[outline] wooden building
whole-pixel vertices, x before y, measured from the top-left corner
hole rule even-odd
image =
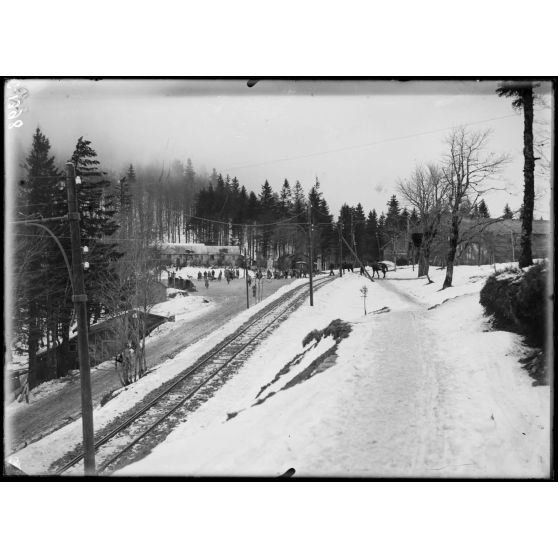
[[[184,266],[204,266],[208,267],[215,266],[235,266],[240,265],[241,255],[239,246],[216,246],[200,244],[163,243],[160,247],[162,258],[162,263],[169,266],[183,267]]]

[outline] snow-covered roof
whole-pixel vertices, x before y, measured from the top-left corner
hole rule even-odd
[[[186,254],[203,255],[231,254],[238,255],[240,254],[240,250],[239,246],[209,246],[204,244],[184,243],[162,243],[160,246],[161,253],[168,255],[182,255]]]

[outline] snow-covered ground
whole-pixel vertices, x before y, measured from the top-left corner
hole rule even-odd
[[[389,279],[372,283],[353,273],[316,293],[315,308],[301,307],[255,352],[241,371],[146,458],[120,471],[124,475],[278,475],[293,467],[298,475],[327,475],[422,477],[548,477],[550,469],[550,388],[534,386],[517,362],[522,350],[517,335],[490,330],[478,301],[478,292],[493,267],[459,267],[454,272],[454,287],[440,292],[444,271],[432,269],[431,276],[436,283],[427,286],[425,279],[415,279],[411,268],[388,274]],[[262,391],[287,363],[303,352],[301,341],[310,330],[323,327],[336,317],[347,321],[354,327],[350,337],[339,344],[337,361],[331,367],[288,389],[280,390],[306,363],[328,347],[326,339],[312,349],[280,381]],[[360,287],[368,286],[368,314],[364,316]],[[456,298],[436,308],[430,308],[454,296]],[[276,394],[260,402],[271,389]]]
[[[215,303],[207,297],[194,297],[177,295],[176,297],[153,306],[149,312],[166,317],[174,316],[174,321],[165,322],[155,329],[146,339],[146,346],[151,345],[159,337],[177,328],[185,321],[194,320],[209,310],[215,307]],[[64,378],[50,380],[41,384],[29,392],[28,403],[22,398],[15,398],[6,408],[6,414],[8,418],[14,412],[27,405],[31,405],[63,389],[68,382],[79,381],[79,371],[75,370]],[[104,362],[91,369],[91,373],[113,367],[114,364],[112,360]]]
[[[96,430],[101,429],[122,413],[134,406],[153,390],[174,377],[197,360],[199,356],[210,349],[241,326],[249,317],[256,313],[264,306],[300,284],[304,284],[308,280],[300,279],[287,284],[265,299],[263,303],[255,304],[235,317],[224,326],[216,330],[212,334],[188,347],[177,355],[158,366],[150,373],[131,385],[120,389],[111,400],[102,407],[98,406],[94,409],[94,422]],[[9,459],[15,465],[30,474],[45,474],[51,465],[77,444],[81,442],[82,430],[80,418],[36,442],[13,454]],[[200,299],[202,297],[185,297],[189,300]],[[114,365],[111,361],[98,366]]]
[[[174,317],[174,321],[167,321],[152,331],[146,340],[146,346],[152,344],[158,337],[175,329],[186,321],[193,321],[215,307],[215,303],[210,297],[192,296],[184,296],[177,294],[174,298],[155,305],[150,309],[150,313],[162,316],[167,318]]]
[[[79,382],[79,370],[72,370],[65,377],[48,381],[40,384],[30,391],[28,395],[29,402],[27,403],[24,398],[18,396],[9,404],[5,406],[5,412],[7,420],[9,421],[12,413],[29,407],[45,398],[50,396],[63,389],[68,383]],[[93,367],[90,371],[92,375],[101,370],[105,370],[114,366],[113,361],[111,360],[99,364],[98,366]]]
[[[551,395],[549,386],[534,386],[518,362],[523,350],[517,335],[491,330],[477,296],[493,266],[456,266],[452,288],[441,291],[444,271],[431,268],[432,285],[408,268],[400,268],[374,283],[351,272],[315,293],[315,307],[301,306],[253,353],[243,367],[216,394],[170,434],[150,455],[116,473],[126,475],[278,475],[293,467],[297,476],[454,477],[548,477],[550,470],[551,432]],[[203,352],[235,329],[249,314],[259,309],[255,306],[207,338],[179,354],[94,412],[97,429],[131,406],[160,383],[173,377]],[[30,473],[40,473],[81,438],[81,425],[79,420],[15,454],[19,467]],[[302,340],[311,330],[324,328],[335,318],[351,324],[352,332],[336,346],[337,357],[331,357],[312,374],[305,374],[310,363],[336,345],[330,337],[303,347]],[[362,286],[367,286],[367,316],[363,312]],[[296,285],[295,281],[273,296]]]

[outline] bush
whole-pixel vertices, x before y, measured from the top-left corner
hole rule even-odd
[[[313,330],[307,334],[303,340],[302,345],[304,347],[313,341],[320,342],[323,337],[332,336],[335,341],[348,337],[352,329],[350,324],[339,319],[335,319],[325,328],[321,330]]]
[[[546,263],[533,265],[526,273],[516,268],[510,268],[497,272],[488,278],[480,294],[480,303],[485,309],[487,315],[493,316],[496,327],[513,331],[524,335],[529,343],[538,347],[543,347],[545,342],[546,324]]]
[[[516,297],[512,301],[512,310],[517,321],[521,324],[524,331],[530,342],[538,347],[542,347],[545,342],[546,330],[547,293],[546,295],[547,272],[546,263],[531,266],[523,276]]]

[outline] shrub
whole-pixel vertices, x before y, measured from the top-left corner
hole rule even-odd
[[[546,324],[546,315],[547,305],[546,294],[547,272],[546,263],[537,264],[529,268],[522,278],[516,296],[512,301],[512,310],[515,317],[530,342],[536,346],[541,347],[545,344]]]
[[[546,263],[533,265],[526,273],[516,268],[510,268],[499,271],[489,277],[480,293],[480,303],[484,308],[487,315],[493,316],[496,327],[513,331],[525,335],[529,343],[535,346],[542,347],[545,341],[546,323]]]
[[[350,324],[339,319],[334,319],[324,330],[324,336],[327,337],[331,335],[335,340],[342,339],[348,337],[352,329]]]
[[[304,347],[310,343],[315,340],[317,343],[321,340],[323,333],[323,331],[319,331],[315,329],[314,329],[305,336],[302,342],[303,347]]]
[[[348,337],[352,329],[350,324],[339,319],[335,319],[325,328],[321,330],[313,330],[305,336],[302,343],[303,347],[315,340],[318,344],[323,337],[332,336],[335,341]]]

